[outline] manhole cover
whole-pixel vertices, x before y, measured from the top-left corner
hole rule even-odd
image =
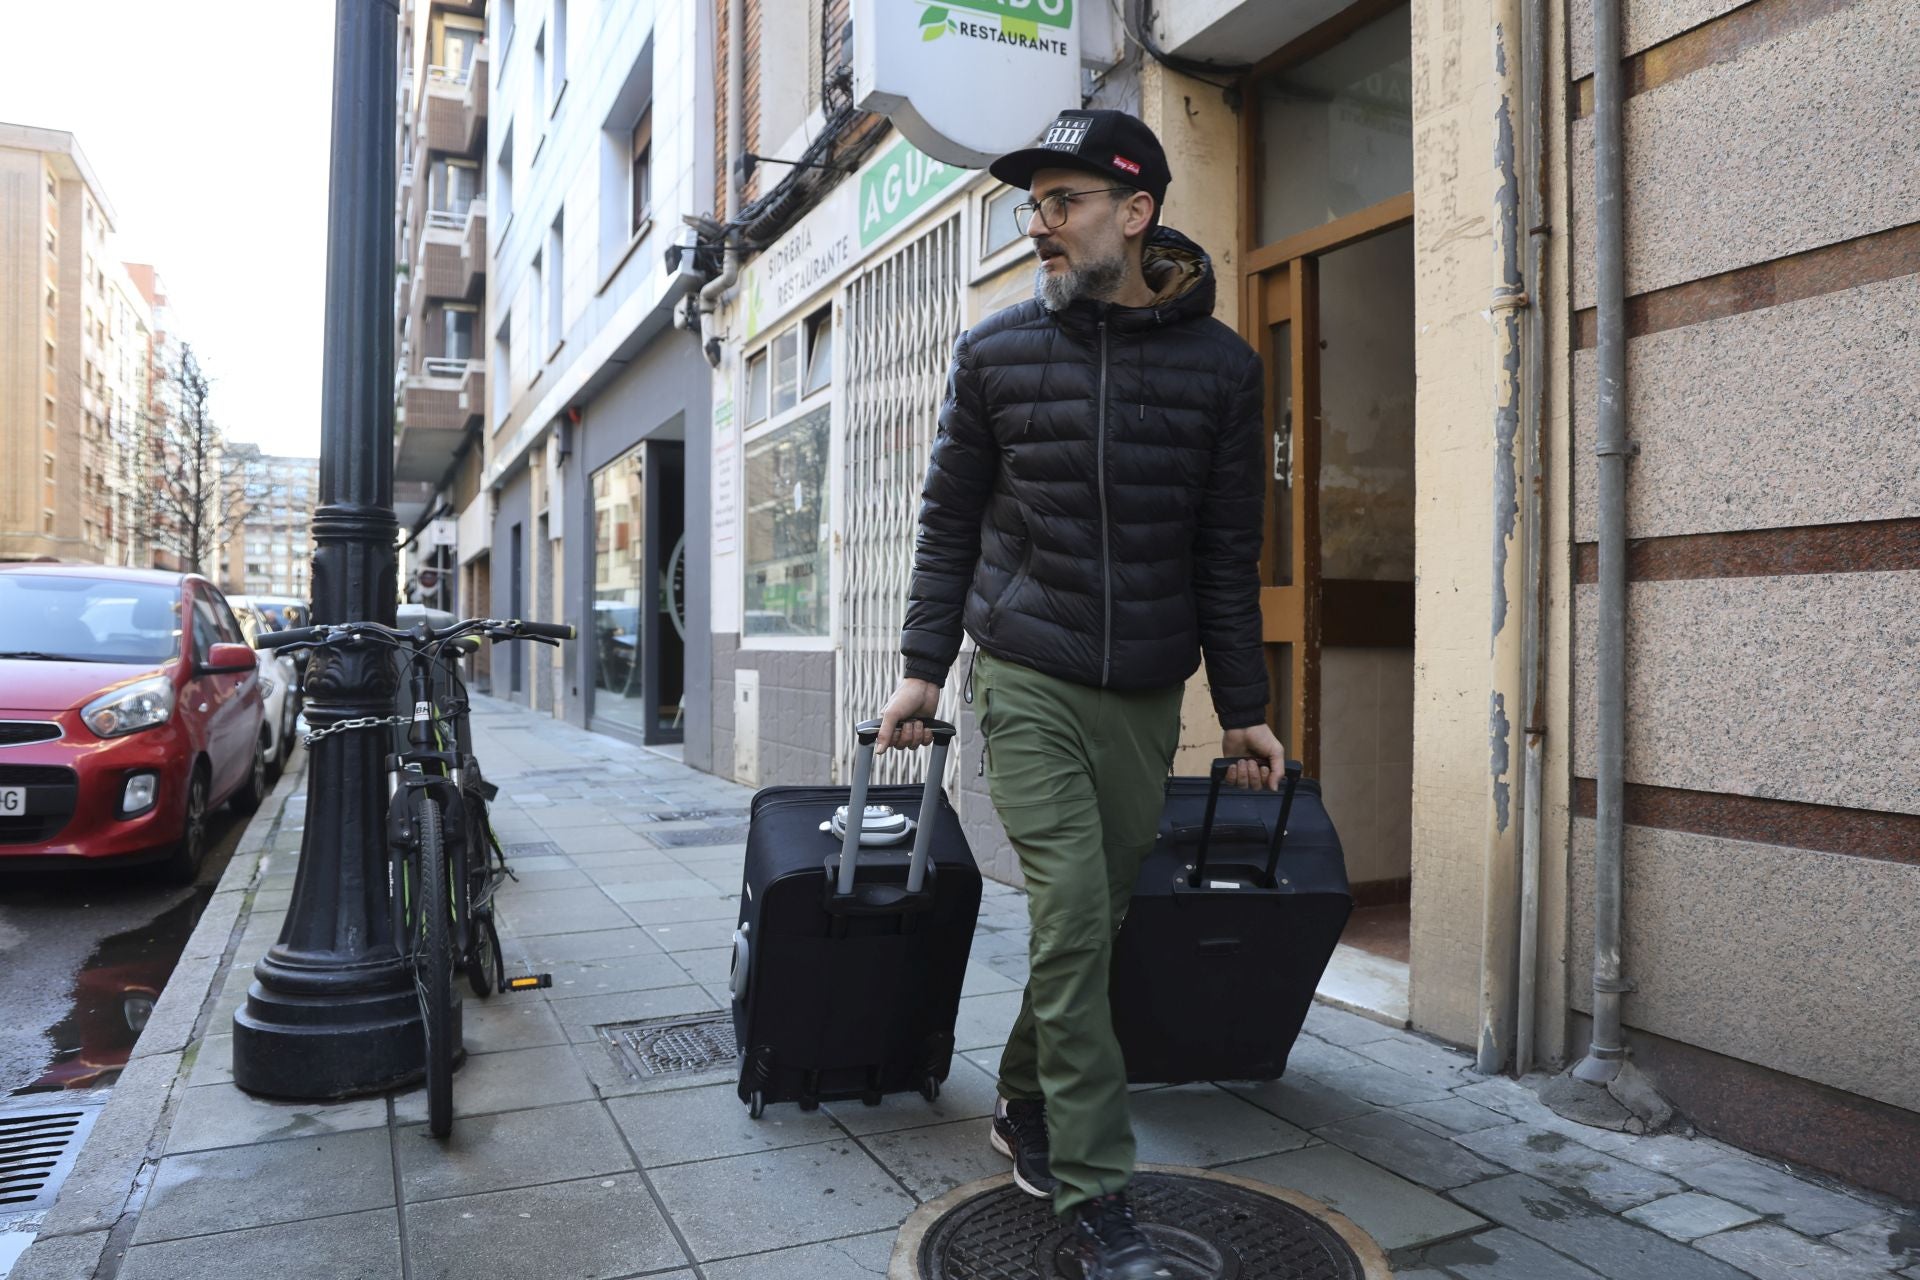
[[[97,1116],[97,1108],[70,1107],[45,1110],[0,1112],[0,1209],[12,1214],[51,1206]]]
[[[503,851],[509,859],[523,857],[559,856],[561,852],[557,845],[551,842],[529,842],[525,843],[505,844]]]
[[[595,1029],[610,1043],[631,1073],[642,1078],[699,1072],[733,1064],[737,1057],[736,1041],[730,1014],[601,1025]]]
[[[1131,1184],[1130,1195],[1140,1226],[1159,1248],[1177,1280],[1361,1280],[1367,1273],[1351,1247],[1330,1225],[1290,1203],[1232,1183],[1174,1174],[1141,1172]],[[1070,1235],[1047,1203],[1008,1185],[980,1194],[956,1206],[926,1232],[919,1254],[919,1275],[925,1280],[1080,1280],[1080,1266],[1072,1257]]]

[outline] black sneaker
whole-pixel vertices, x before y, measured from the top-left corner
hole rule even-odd
[[[1081,1204],[1073,1211],[1075,1252],[1082,1269],[1083,1280],[1171,1280],[1173,1273],[1134,1221],[1133,1213],[1124,1193],[1112,1193]]]
[[[1014,1161],[1014,1178],[1017,1185],[1028,1194],[1042,1198],[1051,1198],[1058,1183],[1050,1173],[1048,1136],[1043,1102],[1001,1100],[997,1102],[989,1138],[994,1148]]]

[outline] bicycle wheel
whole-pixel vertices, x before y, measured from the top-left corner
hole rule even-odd
[[[465,975],[475,996],[484,999],[492,994],[500,951],[498,937],[490,908],[474,912],[470,925],[472,944],[464,964]]]
[[[453,1006],[452,945],[449,933],[452,906],[442,831],[442,817],[437,802],[423,790],[414,792],[414,819],[419,845],[419,881],[414,913],[414,978],[421,1009],[425,1043],[426,1081],[430,1132],[438,1139],[449,1135],[452,1123],[452,1010]]]

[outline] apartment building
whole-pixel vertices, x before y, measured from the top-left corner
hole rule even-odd
[[[141,394],[136,368],[144,343],[141,317],[111,246],[115,215],[103,187],[71,132],[0,123],[0,228],[4,228],[4,295],[0,297],[0,449],[4,449],[4,478],[0,478],[0,558],[123,562],[128,544],[129,480],[116,439]]]
[[[713,14],[708,0],[493,0],[487,15],[491,110],[486,143],[486,462],[480,491],[458,512],[458,553],[498,615],[575,620],[582,638],[559,650],[517,644],[493,655],[492,692],[603,731],[704,756],[710,735],[708,607],[709,369],[698,335],[676,325],[676,313],[699,282],[686,219],[713,215]]]
[[[486,294],[489,269],[487,192],[484,176],[491,80],[485,13],[482,0],[415,0],[402,6],[399,56],[396,237],[395,504],[403,533],[401,580],[407,597],[453,611],[486,598],[488,501],[481,489],[486,456]],[[464,514],[465,545],[448,545],[430,533]],[[475,670],[484,685],[484,657]]]
[[[1261,599],[1276,728],[1325,789],[1373,940],[1334,975],[1347,999],[1508,1064],[1567,1065],[1587,1053],[1596,999],[1619,1000],[1633,1062],[1707,1132],[1897,1193],[1920,1184],[1909,940],[1920,923],[1920,739],[1912,647],[1920,461],[1913,351],[1920,171],[1908,119],[1920,13],[1899,1],[1624,6],[1625,154],[1625,320],[1626,500],[1623,973],[1594,975],[1602,725],[1597,414],[1598,300],[1592,2],[1446,7],[1372,0],[1299,6],[1227,2],[1120,7],[1127,31],[1101,30],[1094,6],[1074,6],[1089,104],[1133,109],[1160,133],[1174,168],[1164,218],[1212,252],[1220,316],[1262,354],[1268,378],[1268,506]],[[727,231],[751,247],[712,317],[711,740],[688,760],[754,784],[844,777],[852,723],[873,714],[894,681],[918,490],[953,340],[968,323],[1029,293],[1031,261],[1009,213],[1022,194],[931,160],[872,120],[847,116],[834,88],[843,7],[745,2],[741,145],[719,146],[714,179],[752,168]],[[946,702],[962,733],[949,787],[986,869],[1018,878],[977,772],[978,725],[958,694],[964,653]],[[1202,675],[1190,682],[1177,769],[1202,769],[1219,741]],[[700,231],[716,279],[720,228]],[[729,37],[715,4],[718,66]]]
[[[142,516],[129,536],[136,564],[175,569],[180,567],[177,555],[156,534],[154,492],[159,462],[165,455],[171,386],[168,373],[179,356],[179,339],[164,279],[151,264],[122,263],[148,322],[145,391],[140,410],[126,419],[122,440],[128,455],[123,466],[139,478],[133,501],[133,510]]]
[[[253,446],[236,444],[227,447],[226,458],[236,464],[231,471],[242,496],[235,507],[236,525],[223,547],[222,587],[231,594],[311,597],[312,519],[318,496],[319,464],[317,457],[268,455]]]

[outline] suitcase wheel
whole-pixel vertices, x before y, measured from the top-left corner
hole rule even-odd
[[[814,1095],[803,1095],[798,1101],[802,1112],[812,1112],[818,1110],[820,1105],[820,1099]]]
[[[882,1105],[883,1097],[881,1089],[869,1088],[862,1093],[861,1098],[863,1104],[870,1107]]]
[[[757,1120],[763,1117],[765,1106],[765,1096],[763,1090],[753,1090],[750,1097],[749,1108],[750,1118]]]
[[[929,1102],[935,1101],[939,1096],[941,1088],[940,1081],[930,1072],[924,1078],[920,1090],[924,1098]]]

